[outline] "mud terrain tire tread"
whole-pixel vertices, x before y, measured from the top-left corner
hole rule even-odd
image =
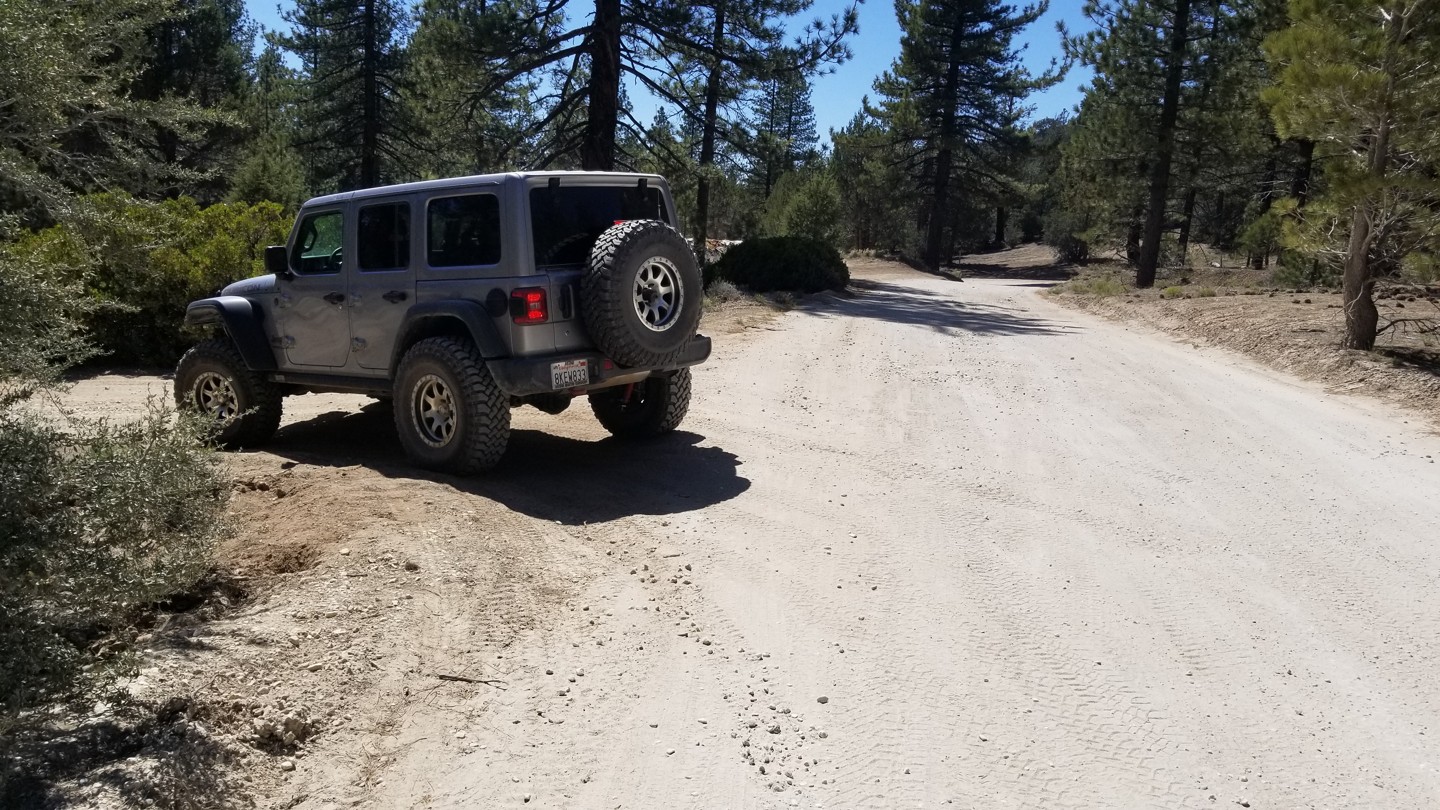
[[[279,387],[264,378],[263,374],[250,369],[229,337],[209,339],[194,346],[185,353],[177,365],[174,382],[174,394],[178,409],[192,412],[198,409],[193,390],[196,376],[206,366],[227,376],[236,394],[237,407],[242,413],[225,425],[217,425],[212,437],[219,446],[232,450],[261,445],[270,439],[278,428],[282,418],[283,396]]]
[[[411,463],[423,468],[463,475],[471,475],[491,469],[499,462],[507,447],[511,425],[511,414],[508,399],[495,382],[477,348],[468,340],[452,337],[435,337],[419,341],[407,350],[398,367],[393,396],[395,425],[402,445]],[[412,419],[414,378],[417,370],[427,364],[448,382],[460,399],[458,435],[444,448],[432,448],[416,435]]]
[[[636,384],[636,392],[643,392],[644,399],[639,410],[627,410],[620,405],[623,388],[612,389],[592,394],[590,400],[592,409],[598,421],[614,436],[625,439],[639,439],[650,438],[674,431],[686,416],[691,397],[692,383],[690,369],[684,368],[671,375],[650,377]]]
[[[631,220],[616,225],[603,233],[592,248],[588,268],[580,284],[581,316],[592,339],[601,350],[620,365],[633,368],[664,367],[675,361],[686,348],[698,325],[703,295],[701,275],[689,246],[672,227],[658,220]],[[632,298],[636,263],[657,254],[674,261],[679,272],[682,297],[675,324],[664,332],[646,333],[635,312]]]

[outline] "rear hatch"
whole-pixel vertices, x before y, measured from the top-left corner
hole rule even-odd
[[[602,233],[619,222],[638,219],[653,219],[672,224],[666,197],[655,183],[638,177],[629,183],[615,177],[615,181],[597,185],[591,180],[568,177],[532,187],[528,192],[535,267],[547,277],[556,351],[581,350],[592,346],[584,330],[580,312],[579,284],[594,245]]]

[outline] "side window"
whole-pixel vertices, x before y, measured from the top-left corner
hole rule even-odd
[[[343,214],[337,210],[312,214],[303,219],[290,258],[291,269],[298,274],[315,275],[339,273],[342,263],[343,227]]]
[[[491,193],[431,199],[427,211],[427,258],[431,267],[454,267],[497,264],[501,257],[499,198]]]
[[[395,203],[364,207],[359,210],[357,237],[358,268],[363,271],[403,269],[409,266],[410,248],[410,207],[408,203]]]

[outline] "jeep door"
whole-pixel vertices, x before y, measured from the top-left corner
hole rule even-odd
[[[289,248],[289,265],[294,278],[279,281],[276,299],[276,314],[286,358],[291,366],[337,368],[346,365],[350,351],[350,323],[345,305],[346,281],[344,272],[346,237],[346,214],[343,206],[304,211]]]
[[[412,267],[412,245],[418,243],[411,197],[356,201],[356,261],[349,284],[350,327],[353,350],[360,368],[388,372],[393,346],[406,313],[414,302],[416,277]]]

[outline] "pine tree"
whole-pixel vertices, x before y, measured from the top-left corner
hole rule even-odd
[[[132,97],[161,106],[184,98],[200,113],[181,127],[157,127],[142,145],[155,161],[172,167],[172,177],[182,182],[166,184],[152,191],[169,196],[189,194],[207,203],[219,200],[228,181],[225,171],[232,167],[245,135],[239,112],[247,84],[246,67],[255,30],[246,17],[243,0],[178,0],[172,13],[148,31],[149,51],[144,68],[136,77],[131,90]]]
[[[478,18],[468,47],[489,66],[485,77],[471,90],[477,104],[483,104],[502,88],[525,76],[544,80],[549,88],[541,112],[524,131],[542,137],[543,148],[531,161],[546,166],[569,155],[586,170],[609,170],[632,163],[636,157],[618,151],[619,142],[641,144],[648,125],[636,120],[624,102],[623,82],[629,79],[675,107],[700,132],[700,163],[708,166],[722,141],[738,138],[738,133],[727,132],[725,108],[766,66],[775,64],[783,17],[809,8],[809,0],[766,0],[743,3],[730,0],[686,4],[675,0],[594,0],[593,6],[574,0],[502,0],[488,4]],[[856,29],[854,6],[826,21],[816,20],[807,26],[798,43],[779,53],[796,69],[806,70],[845,57],[844,38]]]
[[[751,168],[752,181],[761,187],[765,198],[769,196],[775,184],[783,174],[793,171],[816,154],[818,139],[809,78],[802,73],[787,71],[770,76],[761,84],[749,108],[755,141],[751,149],[753,153]]]
[[[293,146],[298,130],[298,105],[302,91],[298,76],[285,64],[280,49],[272,42],[267,45],[255,62],[244,106],[244,119],[250,126],[249,140],[242,150],[231,186],[230,199],[253,203],[272,201],[296,208],[306,194],[303,162]]]
[[[1020,63],[1018,50],[1011,46],[1017,33],[1040,17],[1048,6],[1044,2],[1018,9],[996,0],[896,0],[896,12],[902,27],[901,53],[890,70],[876,81],[875,88],[882,98],[879,113],[899,142],[911,145],[910,163],[925,199],[923,262],[936,270],[949,258],[956,240],[954,182],[960,174],[978,182],[965,184],[972,187],[995,180],[992,158],[1015,149],[1018,124],[1026,109],[1019,103],[1032,91],[1059,80],[1052,74],[1032,78]]]
[[[401,97],[405,58],[402,37],[407,18],[405,6],[398,0],[297,0],[296,8],[284,15],[293,31],[281,42],[301,59],[306,93],[300,108],[302,129],[296,145],[307,160],[313,188],[340,190],[370,187],[392,182],[411,173],[412,154],[417,148],[415,128]]]
[[[907,147],[897,145],[891,132],[871,113],[868,98],[862,100],[862,108],[843,129],[831,132],[834,148],[831,168],[837,184],[840,201],[840,219],[846,230],[845,241],[855,249],[877,249],[899,254],[915,241],[915,200],[912,181],[906,170]]]
[[[422,134],[425,148],[417,157],[421,176],[441,176],[499,171],[526,165],[532,156],[530,139],[526,137],[526,127],[535,120],[536,102],[533,98],[541,83],[522,77],[480,99],[471,91],[488,80],[490,66],[478,57],[474,38],[483,28],[479,20],[488,8],[487,0],[425,0],[416,9],[416,25],[408,46],[406,100]]]
[[[135,81],[151,59],[150,33],[172,18],[172,4],[147,0],[109,0],[103,3],[56,3],[49,0],[7,0],[0,4],[0,50],[6,57],[0,72],[0,98],[5,108],[0,137],[0,233],[15,225],[43,225],[66,216],[74,193],[119,188],[147,191],[184,182],[190,175],[162,162],[146,145],[157,130],[181,132],[206,125],[211,119],[186,97],[147,102],[131,94]]]
[[[1325,170],[1325,191],[1304,211],[1294,244],[1319,259],[1342,265],[1346,348],[1369,350],[1374,346],[1380,321],[1372,293],[1378,274],[1393,270],[1415,252],[1436,253],[1440,220],[1440,147],[1434,122],[1440,110],[1440,9],[1427,0],[1390,0],[1378,3],[1358,0],[1293,0],[1289,8],[1292,26],[1271,36],[1265,45],[1278,77],[1266,94],[1279,134],[1312,141]]]

